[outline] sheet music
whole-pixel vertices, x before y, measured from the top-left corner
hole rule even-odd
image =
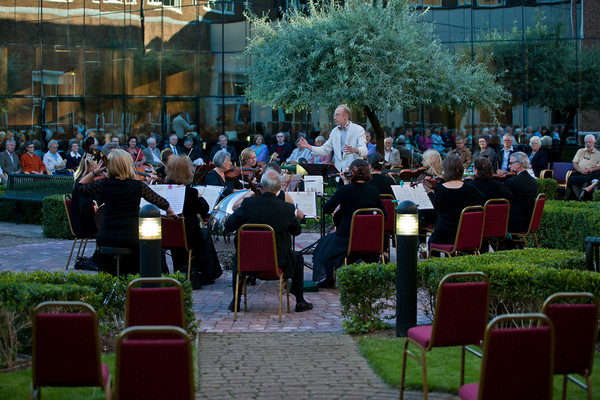
[[[414,202],[420,210],[433,209],[433,206],[427,194],[427,193],[422,185],[418,185],[414,187],[410,187],[410,185],[391,185],[395,198],[400,202],[407,200]]]
[[[302,178],[302,175],[296,174],[292,175],[286,174],[282,176],[282,181],[281,186],[282,190],[286,191],[286,192],[295,190],[297,187]]]
[[[162,184],[160,185],[150,185],[149,187],[156,193],[167,200],[171,208],[175,214],[181,214],[183,211],[183,207],[185,199],[185,186],[179,185]],[[149,203],[142,197],[140,203],[140,208]],[[160,210],[162,215],[166,215],[166,211]]]
[[[198,186],[194,186],[199,192],[202,196],[207,202],[209,206],[209,211],[212,212],[214,208],[218,203],[221,197],[221,193],[225,188],[221,186],[211,185],[206,186],[200,185],[196,185]]]
[[[310,192],[322,193],[324,192],[323,181],[323,177],[318,175],[305,175],[304,178],[304,185],[305,191]]]
[[[297,206],[299,210],[303,212],[306,218],[316,218],[318,215],[317,206],[316,191],[310,192],[289,192],[287,193],[292,199]]]

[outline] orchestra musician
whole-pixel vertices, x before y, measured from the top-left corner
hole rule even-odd
[[[134,162],[134,166],[138,166],[145,163],[146,159],[143,153],[142,149],[137,147],[138,143],[138,139],[135,135],[128,138],[128,145],[126,150],[132,157]]]
[[[315,250],[313,258],[313,280],[320,288],[332,288],[334,284],[333,274],[335,269],[342,265],[348,249],[352,218],[354,212],[361,208],[377,208],[383,211],[385,216],[385,210],[379,192],[376,187],[366,184],[372,179],[367,163],[360,158],[351,162],[349,170],[352,174],[349,184],[338,187],[331,199],[327,201],[323,207],[324,214],[332,214],[338,206],[342,217],[339,226],[336,231],[321,238]]]
[[[78,190],[81,179],[92,171],[98,168],[98,162],[89,154],[85,154],[74,175],[75,184],[72,192],[70,212],[71,225],[75,234],[79,238],[93,238],[97,233],[97,229],[94,218],[95,213],[94,200],[97,204],[101,204],[101,199],[99,195],[88,196]],[[93,179],[97,180],[105,177],[103,172]]]
[[[222,186],[226,189],[221,193],[224,198],[235,191],[243,189],[243,186],[238,179],[228,179],[226,175],[227,171],[233,170],[233,165],[230,159],[230,154],[224,150],[219,150],[214,154],[213,161],[215,168],[208,173],[206,177],[206,185]]]
[[[475,160],[474,165],[474,179],[466,181],[468,183],[476,187],[484,196],[485,200],[503,198],[510,201],[513,197],[511,192],[497,179],[492,179],[493,171],[492,163],[486,158],[481,157]]]
[[[379,153],[375,152],[367,155],[367,163],[369,167],[371,174],[371,179],[368,184],[376,187],[380,194],[388,194],[393,196],[394,194],[391,186],[396,184],[393,178],[389,176],[382,174],[383,167],[386,162],[383,156]]]
[[[200,284],[204,285],[214,283],[214,280],[222,275],[220,264],[209,257],[209,252],[216,252],[210,236],[204,239],[197,215],[207,218],[209,214],[209,205],[197,190],[191,186],[193,175],[194,167],[190,158],[182,155],[172,157],[167,166],[167,183],[172,183],[180,185],[185,185],[185,192],[183,212],[187,242],[193,249],[192,268],[196,268],[200,273]],[[171,250],[174,265],[185,265],[187,274],[187,252],[183,249],[180,248]]]
[[[124,150],[116,149],[111,152],[108,157],[108,167],[103,166],[101,162],[96,168],[81,178],[78,190],[88,196],[99,196],[104,204],[105,208],[101,224],[96,241],[99,247],[105,246],[132,249],[134,254],[127,256],[123,256],[120,263],[120,274],[139,274],[139,223],[138,218],[140,201],[142,197],[151,203],[166,211],[168,216],[174,215],[167,200],[156,194],[148,185],[138,180],[132,165],[131,155]],[[101,261],[100,270],[114,275],[116,271],[112,256],[101,255]],[[108,177],[93,181],[93,179],[106,169]]]

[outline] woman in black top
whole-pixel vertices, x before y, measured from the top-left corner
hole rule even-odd
[[[429,243],[442,244],[454,244],[459,221],[462,210],[468,206],[479,205],[483,206],[485,202],[483,194],[472,185],[464,184],[461,179],[464,171],[464,167],[460,159],[455,156],[448,156],[442,163],[443,172],[442,176],[446,183],[436,185],[433,190],[425,186],[434,207],[438,215],[434,231],[431,236]]]
[[[385,163],[384,157],[379,153],[375,152],[368,155],[367,160],[368,165],[371,173],[371,179],[368,184],[376,187],[380,194],[385,194],[394,195],[391,185],[396,185],[394,179],[389,176],[382,174],[382,170]]]
[[[512,194],[500,181],[492,179],[493,169],[491,162],[486,158],[477,158],[474,163],[474,167],[475,179],[466,182],[477,188],[484,196],[485,200],[503,198],[510,201],[513,196]]]
[[[193,248],[192,268],[196,268],[201,273],[200,284],[213,284],[214,280],[221,276],[222,271],[216,255],[216,251],[210,234],[204,235],[199,223],[198,214],[203,218],[207,218],[209,214],[209,205],[196,189],[190,186],[193,178],[194,167],[189,156],[175,156],[168,162],[167,173],[167,182],[185,186],[185,194],[183,212],[183,216],[185,219],[185,228],[188,245]],[[182,249],[172,249],[171,252],[175,266],[184,266],[187,274],[187,253]]]
[[[133,255],[122,257],[120,264],[120,275],[139,273],[139,205],[142,197],[149,202],[166,211],[169,216],[173,214],[168,202],[163,198],[155,193],[149,186],[138,180],[132,166],[132,159],[128,152],[118,149],[112,151],[108,157],[107,178],[91,181],[106,168],[101,165],[83,177],[80,182],[79,191],[88,196],[99,195],[105,205],[103,217],[96,241],[99,246],[126,248],[133,250]],[[115,275],[112,256],[102,256],[101,261],[101,270]]]
[[[243,189],[243,187],[240,181],[236,179],[226,179],[225,172],[233,168],[230,158],[230,154],[224,150],[219,150],[214,156],[213,161],[215,168],[208,173],[206,177],[206,185],[223,186],[225,188],[221,195],[225,197],[238,190]]]
[[[363,160],[358,159],[353,161],[349,168],[353,173],[350,184],[339,187],[331,199],[323,207],[324,214],[332,214],[339,205],[340,209],[336,211],[342,215],[339,226],[336,231],[325,236],[319,241],[313,257],[313,281],[318,283],[319,287],[328,288],[334,287],[333,274],[335,269],[342,265],[348,249],[352,218],[354,212],[361,208],[377,208],[382,210],[385,216],[385,210],[378,189],[366,183],[372,178],[367,163]]]

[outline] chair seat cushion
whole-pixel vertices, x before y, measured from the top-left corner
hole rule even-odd
[[[442,250],[448,252],[452,252],[454,245],[452,244],[437,244],[431,243],[430,245],[430,249]]]
[[[427,348],[431,339],[432,325],[426,326],[421,326],[410,328],[408,332],[408,337],[414,340],[418,343],[425,348]]]
[[[459,395],[460,399],[465,400],[475,400],[477,399],[479,384],[477,383],[470,383],[472,384],[463,385],[459,390]]]

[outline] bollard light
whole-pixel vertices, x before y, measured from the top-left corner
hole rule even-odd
[[[397,245],[396,249],[397,263],[396,292],[396,336],[401,337],[406,336],[409,328],[416,326],[417,314],[417,263],[418,241],[418,208],[416,204],[411,201],[404,201],[398,205],[396,212],[396,237]]]
[[[139,218],[140,259],[140,273],[141,277],[161,277],[161,265],[162,261],[161,252],[161,242],[162,234],[160,210],[155,205],[147,204],[140,209]]]

